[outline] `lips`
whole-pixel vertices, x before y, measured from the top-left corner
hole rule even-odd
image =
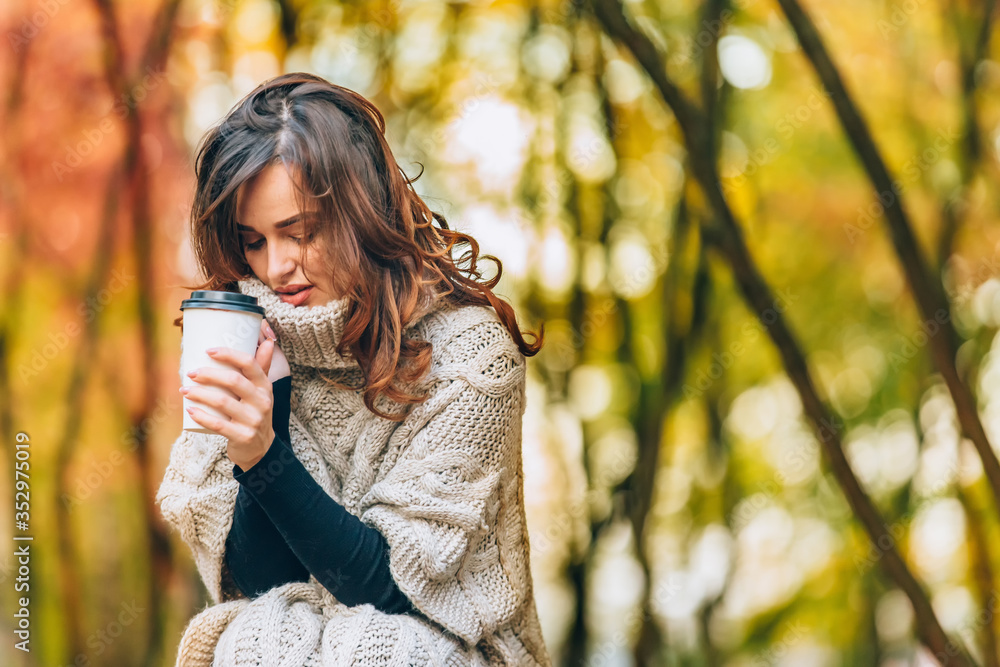
[[[279,297],[283,302],[295,306],[299,306],[307,300],[314,287],[310,286],[305,288],[298,292],[290,294],[279,293]]]

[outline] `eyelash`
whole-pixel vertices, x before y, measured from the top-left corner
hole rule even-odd
[[[264,239],[250,243],[244,243],[243,246],[245,250],[250,251],[257,250],[263,245]],[[298,237],[288,237],[297,243],[300,243],[302,239]],[[310,234],[309,238],[310,240],[314,237]]]

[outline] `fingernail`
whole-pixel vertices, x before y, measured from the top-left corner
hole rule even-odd
[[[266,332],[269,337],[273,340],[276,340],[276,335],[273,330],[269,324],[270,323],[265,323]]]
[[[206,353],[209,354],[213,354],[219,351],[219,347],[214,347],[206,349]]]
[[[188,376],[193,378],[197,376],[197,374],[198,374],[196,370],[192,370],[187,373]]]

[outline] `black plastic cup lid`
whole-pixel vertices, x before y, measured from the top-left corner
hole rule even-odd
[[[180,308],[182,310],[189,308],[209,308],[249,312],[265,315],[264,307],[258,305],[256,297],[235,292],[206,290],[199,290],[191,292],[191,297],[182,301]]]

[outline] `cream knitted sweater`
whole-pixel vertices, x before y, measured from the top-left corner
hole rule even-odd
[[[550,665],[534,602],[523,497],[521,422],[525,406],[525,359],[491,307],[453,305],[440,298],[427,299],[405,333],[433,343],[431,373],[406,389],[430,388],[428,401],[414,405],[404,422],[390,422],[364,407],[361,392],[327,387],[320,375],[360,384],[362,372],[353,358],[335,354],[346,320],[346,299],[307,309],[286,304],[260,280],[253,278],[239,282],[240,292],[257,297],[292,368],[290,433],[292,449],[324,490],[367,525],[377,528],[388,540],[393,579],[422,615],[384,614],[369,603],[348,608],[315,579],[281,585],[250,601],[230,581],[224,562],[225,542],[232,523],[238,487],[223,435],[183,432],[172,446],[169,462],[155,500],[165,518],[190,548],[213,603],[188,621],[178,648],[177,667],[441,665]],[[399,405],[380,395],[375,406],[388,413],[397,412]]]

